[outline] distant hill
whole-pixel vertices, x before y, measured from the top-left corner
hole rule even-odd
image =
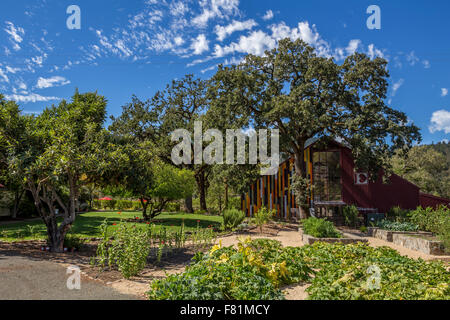
[[[450,167],[450,142],[444,143],[446,142],[440,142],[436,144],[430,144],[429,147],[430,145],[433,149],[446,155],[447,161]]]

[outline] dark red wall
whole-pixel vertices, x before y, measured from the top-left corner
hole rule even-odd
[[[370,182],[365,185],[356,185],[354,182],[354,164],[350,148],[341,147],[342,184],[342,198],[345,203],[350,204],[354,204],[359,207],[366,208],[376,208],[381,213],[387,212],[391,207],[398,206],[405,209],[415,209],[419,204],[419,187],[396,175],[392,175],[388,184],[383,184],[381,174],[377,182]]]

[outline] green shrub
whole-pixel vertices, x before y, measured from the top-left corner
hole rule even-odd
[[[103,267],[107,264],[110,268],[117,267],[125,279],[136,275],[146,266],[147,258],[150,252],[151,242],[151,226],[144,228],[138,228],[134,225],[131,225],[126,223],[120,224],[113,234],[113,240],[110,241],[107,231],[108,223],[106,219],[101,226],[102,238],[97,248],[96,263]]]
[[[387,217],[389,220],[393,220],[401,222],[410,220],[409,219],[409,210],[403,209],[398,206],[397,206],[390,208],[388,212],[387,213]]]
[[[229,209],[224,211],[223,216],[224,229],[227,230],[233,229],[235,228],[242,223],[245,218],[245,213],[242,211],[235,209]]]
[[[352,206],[346,206],[343,208],[344,224],[347,226],[355,227],[357,222],[357,218],[359,213],[357,207],[354,205],[350,205]]]
[[[334,226],[333,223],[324,219],[320,219],[312,217],[303,220],[303,229],[304,233],[318,238],[340,238],[341,234],[338,231]]]
[[[165,211],[170,212],[178,212],[180,211],[180,207],[181,207],[179,202],[176,202],[172,203],[168,203],[165,207]]]
[[[241,208],[241,198],[239,197],[229,197],[228,201],[228,205],[227,209],[236,209],[240,210]]]
[[[86,241],[86,239],[79,236],[71,233],[67,233],[64,239],[64,247],[69,248],[76,248],[78,251]]]
[[[425,209],[419,207],[415,210],[410,212],[410,221],[415,224],[418,225],[420,230],[427,231],[435,233],[441,233],[445,231],[445,226],[443,230],[443,228],[446,224],[450,216],[450,209],[445,206],[441,206],[435,210],[429,207]]]
[[[272,209],[273,210],[270,210],[263,206],[256,212],[254,218],[255,224],[259,227],[261,232],[262,232],[262,226],[267,223],[271,221],[276,214],[276,211]]]
[[[363,225],[363,226],[360,227],[360,231],[363,233],[366,233],[367,231],[367,227]]]
[[[419,229],[418,225],[408,222],[401,222],[385,220],[386,219],[382,220],[381,220],[376,223],[376,227],[386,230],[395,231],[416,231]]]

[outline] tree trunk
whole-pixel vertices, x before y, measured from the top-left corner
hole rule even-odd
[[[147,209],[149,202],[148,200],[146,201],[145,202],[143,198],[140,198],[140,199],[142,206],[143,210],[142,211],[143,215],[143,219],[146,221],[147,221],[151,218],[147,215]]]
[[[228,185],[226,177],[224,180],[225,194],[225,209],[228,209],[228,204],[229,200],[228,195]]]
[[[196,179],[198,189],[200,201],[200,210],[204,210],[205,211],[207,210],[206,201],[206,182],[205,175],[204,171],[201,171],[197,173],[195,177]]]
[[[16,191],[15,194],[14,204],[13,209],[12,218],[14,219],[17,217],[18,213],[18,211],[20,203],[22,197],[25,192],[25,191],[23,188],[22,190]]]
[[[185,198],[185,209],[187,213],[193,213],[194,211],[192,203],[192,196],[188,196],[190,197]]]
[[[70,224],[65,225],[59,228],[58,229],[56,217],[55,215],[44,218],[47,227],[48,241],[49,246],[51,252],[59,253],[64,252],[64,240],[66,235],[70,228]]]

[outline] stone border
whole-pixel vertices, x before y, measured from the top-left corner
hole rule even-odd
[[[393,234],[393,243],[404,247],[413,250],[422,252],[426,254],[433,255],[446,255],[443,244],[441,241],[430,240],[418,237],[414,237],[410,235],[400,234]]]
[[[341,238],[317,238],[310,235],[304,234],[303,229],[299,228],[299,232],[303,243],[309,245],[307,244],[312,244],[316,242],[337,243],[350,244],[354,244],[359,242],[368,243],[368,239],[351,238],[347,236],[343,235],[343,237]]]
[[[367,231],[369,236],[390,242],[393,242],[393,236],[396,235],[424,235],[431,236],[432,234],[431,232],[417,231],[395,231],[382,229],[375,227],[368,227]]]

